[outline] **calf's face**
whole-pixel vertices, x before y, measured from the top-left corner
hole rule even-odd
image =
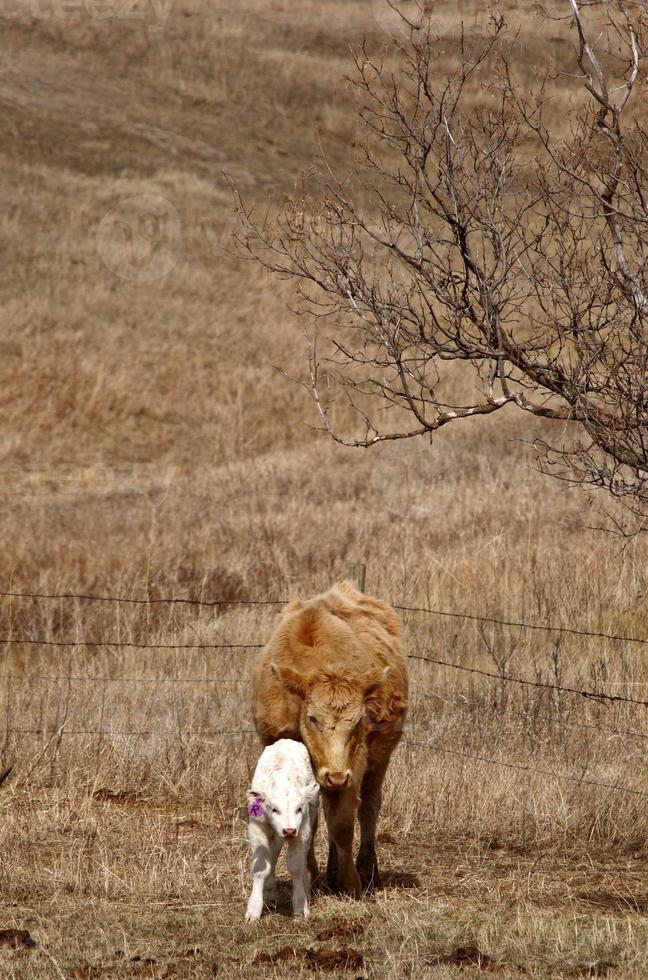
[[[388,667],[371,671],[352,681],[327,675],[311,677],[302,675],[288,668],[278,668],[274,663],[271,667],[280,684],[301,698],[300,735],[309,752],[317,780],[322,787],[328,790],[341,790],[353,784],[366,752],[365,702],[375,694],[389,671]]]
[[[290,786],[273,790],[269,793],[259,793],[252,789],[248,793],[249,802],[261,801],[265,818],[279,837],[290,839],[298,836],[308,807],[317,803],[319,791],[319,785],[314,781],[303,790]]]

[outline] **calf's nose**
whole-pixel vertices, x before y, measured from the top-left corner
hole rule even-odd
[[[283,831],[284,838],[295,838],[297,833],[296,828],[285,828]]]
[[[328,788],[337,789],[341,789],[345,787],[349,780],[349,774],[344,772],[332,772],[328,771],[325,776],[325,783]]]

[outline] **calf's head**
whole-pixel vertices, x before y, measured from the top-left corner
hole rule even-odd
[[[300,788],[292,784],[281,785],[277,784],[268,792],[259,792],[252,788],[247,795],[250,803],[260,802],[263,811],[261,818],[267,821],[278,836],[290,839],[298,836],[305,813],[308,807],[317,803],[319,792],[319,785],[315,781],[304,788]]]
[[[366,702],[374,696],[384,681],[390,669],[386,667],[374,669],[351,680],[328,674],[303,675],[291,669],[271,664],[271,668],[279,683],[287,690],[301,699],[300,735],[309,752],[317,780],[322,787],[328,790],[341,790],[351,785],[361,777],[366,759],[366,727],[365,722]]]

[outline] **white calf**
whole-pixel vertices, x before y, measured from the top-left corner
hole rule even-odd
[[[308,752],[303,743],[288,739],[281,739],[264,749],[254,773],[247,810],[249,815],[248,836],[251,851],[253,886],[247,908],[246,921],[257,921],[261,916],[265,898],[273,897],[276,890],[275,866],[284,841],[288,840],[287,865],[293,884],[293,911],[295,915],[308,916],[310,886],[307,873],[307,865],[314,866],[314,857],[309,855],[317,826],[319,786],[315,780]]]

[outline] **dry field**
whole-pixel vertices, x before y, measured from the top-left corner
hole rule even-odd
[[[648,637],[647,546],[591,531],[601,518],[598,506],[535,473],[524,440],[536,434],[511,416],[440,434],[432,442],[360,452],[335,448],[313,429],[313,406],[276,370],[303,366],[303,325],[288,314],[289,291],[221,250],[233,218],[224,170],[260,204],[289,192],[322,145],[334,167],[349,166],[358,137],[345,76],[354,45],[390,43],[370,0],[176,0],[172,7],[19,0],[2,8],[0,80],[4,250],[0,344],[0,591],[236,600],[281,599],[322,589],[346,574],[349,561],[368,562],[368,590],[399,604],[602,632]],[[286,882],[279,905],[254,929],[243,924],[247,872],[244,825],[236,815],[258,752],[248,716],[248,675],[255,650],[215,645],[264,643],[274,607],[0,598],[2,766],[16,766],[0,791],[1,929],[28,929],[37,946],[0,949],[0,975],[15,977],[296,977],[313,975],[310,959],[254,962],[283,948],[357,949],[365,959],[348,976],[449,978],[459,967],[434,961],[460,946],[475,946],[496,960],[501,977],[590,975],[582,964],[611,960],[610,977],[645,977],[648,972],[648,778],[644,767],[647,709],[497,679],[507,672],[536,682],[647,698],[646,645],[419,613],[404,614],[409,653],[489,671],[492,678],[414,660],[408,733],[391,766],[380,831],[385,887],[362,903],[316,894],[309,921],[291,920]],[[524,24],[519,54],[529,74],[542,58],[566,59],[569,45],[532,19],[530,2],[506,6]],[[480,30],[481,4],[438,4],[441,23],[456,33],[456,11]],[[320,941],[320,932],[345,922],[363,929]],[[130,227],[130,263],[114,245]],[[142,196],[153,197],[158,217],[140,214]]]

